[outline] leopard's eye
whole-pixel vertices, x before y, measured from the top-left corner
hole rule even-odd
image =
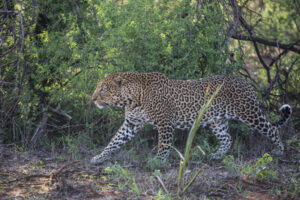
[[[103,84],[99,90],[99,93],[102,94],[106,91],[106,85]]]

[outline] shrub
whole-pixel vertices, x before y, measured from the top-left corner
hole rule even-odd
[[[257,159],[256,162],[248,167],[243,168],[242,170],[242,174],[247,175],[249,175],[259,180],[264,181],[269,179],[273,180],[277,178],[277,171],[272,169],[271,163],[272,165],[273,159],[268,153],[265,153],[262,157]]]

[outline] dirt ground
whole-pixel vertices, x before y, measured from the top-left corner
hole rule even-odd
[[[86,156],[78,160],[73,160],[68,154],[64,153],[54,155],[48,152],[34,151],[23,151],[3,144],[0,148],[0,199],[112,199],[200,199],[222,199],[245,200],[261,200],[300,199],[299,194],[299,181],[300,171],[299,162],[288,160],[278,160],[278,179],[274,180],[270,180],[262,182],[243,175],[236,176],[231,173],[222,162],[215,162],[202,166],[201,176],[199,176],[183,197],[177,197],[178,161],[170,162],[168,168],[160,169],[161,179],[161,183],[150,169],[145,168],[145,161],[136,160],[122,161],[124,151],[120,152],[117,157],[121,167],[134,176],[134,182],[132,178],[125,180],[115,175],[113,176],[106,172],[107,166],[111,166],[110,162],[100,166],[92,166],[88,163],[90,156]],[[192,164],[189,168],[190,171],[199,169],[197,164]],[[138,187],[138,192],[130,186],[134,184]],[[193,173],[185,175],[187,178],[192,177]],[[162,184],[166,187],[164,191]],[[296,183],[291,180],[297,180]]]

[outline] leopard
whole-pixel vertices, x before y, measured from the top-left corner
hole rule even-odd
[[[117,72],[104,77],[98,84],[92,96],[92,100],[99,109],[103,109],[108,106],[125,108],[125,118],[123,123],[109,143],[100,154],[93,157],[90,161],[93,164],[98,164],[110,159],[113,152],[121,148],[124,144],[133,139],[145,124],[152,124],[158,131],[158,138],[157,153],[156,157],[165,162],[170,154],[175,129],[189,130],[193,125],[201,109],[219,86],[221,88],[206,111],[198,127],[209,127],[219,142],[219,146],[216,151],[211,155],[213,159],[221,159],[227,152],[230,148],[233,140],[228,131],[228,120],[234,120],[241,121],[268,138],[275,145],[275,154],[282,155],[284,152],[284,146],[280,138],[280,129],[290,118],[292,114],[292,109],[290,105],[286,104],[282,105],[279,111],[280,114],[278,122],[272,123],[266,119],[266,115],[262,113],[261,105],[259,101],[254,88],[247,79],[238,76],[230,75],[219,75],[197,79],[177,80],[179,79],[170,79],[162,73],[158,72],[145,73],[125,72]]]

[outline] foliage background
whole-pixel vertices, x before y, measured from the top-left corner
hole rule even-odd
[[[262,105],[273,121],[278,117],[276,111],[282,103],[290,103],[294,111],[293,117],[296,130],[300,123],[300,91],[299,36],[300,30],[299,1],[290,0],[269,1],[218,1],[182,0],[178,1],[164,0],[159,1],[143,0],[113,1],[87,0],[43,1],[15,0],[11,1],[5,0],[0,2],[0,31],[1,44],[0,49],[0,122],[0,143],[15,143],[26,146],[50,149],[56,145],[67,146],[74,154],[99,145],[105,145],[122,122],[122,109],[98,111],[89,100],[97,82],[106,73],[121,71],[143,72],[160,71],[170,78],[185,79],[206,77],[217,74],[232,74],[248,78],[256,89],[262,100]],[[238,132],[250,132],[247,127],[233,122],[231,126],[234,134]],[[263,42],[251,42],[255,38],[261,38],[278,45],[267,45]],[[182,143],[183,136],[177,136],[177,143]],[[71,145],[76,143],[76,148],[72,150]],[[145,128],[144,133],[153,132]],[[286,48],[281,48],[280,44],[285,44]],[[211,137],[208,142],[213,143]]]

